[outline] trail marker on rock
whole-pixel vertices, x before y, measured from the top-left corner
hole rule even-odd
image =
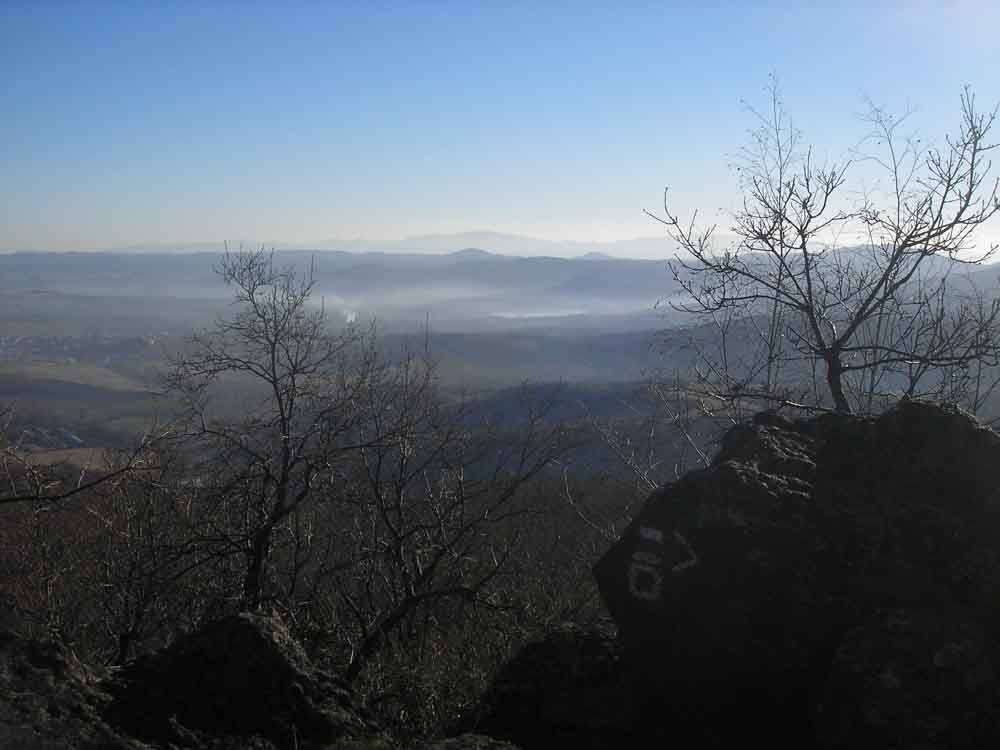
[[[662,595],[663,577],[662,558],[663,535],[661,531],[652,527],[640,526],[638,530],[639,541],[632,555],[627,575],[629,592],[633,598],[650,601],[657,601]]]

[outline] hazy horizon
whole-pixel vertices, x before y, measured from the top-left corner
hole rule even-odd
[[[668,237],[639,237],[605,242],[550,239],[483,230],[450,234],[420,235],[398,239],[373,240],[364,238],[344,239],[333,238],[301,243],[243,239],[180,243],[154,243],[112,247],[78,247],[56,248],[34,247],[0,249],[0,256],[19,253],[144,254],[184,255],[189,254],[223,254],[227,248],[231,251],[263,248],[280,252],[343,252],[361,257],[365,254],[411,256],[453,255],[468,251],[480,252],[508,258],[601,259],[629,261],[670,261],[683,254]],[[714,236],[717,247],[723,249],[726,243],[739,240],[736,235],[719,229]],[[865,243],[836,245],[842,249],[849,250],[865,247]],[[992,257],[984,263],[991,266],[1000,263],[1000,258]],[[992,235],[980,236],[979,247],[985,240],[996,241]]]
[[[311,242],[290,242],[279,240],[242,239],[210,240],[182,243],[159,242],[103,247],[22,247],[0,250],[0,253],[28,252],[83,253],[179,253],[223,252],[227,245],[230,249],[260,247],[283,251],[304,251],[365,253],[370,252],[427,255],[448,254],[469,250],[479,250],[497,255],[516,257],[538,257],[577,258],[590,255],[607,255],[618,259],[665,260],[671,255],[671,242],[665,237],[646,236],[605,242],[553,239],[483,230],[448,234],[418,235],[394,239],[344,238],[319,239]]]

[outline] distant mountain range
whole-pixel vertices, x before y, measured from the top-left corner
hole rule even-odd
[[[665,259],[672,254],[672,243],[664,236],[605,242],[591,241],[553,241],[512,234],[486,231],[452,234],[423,235],[394,241],[339,240],[334,238],[317,244],[321,248],[353,251],[376,250],[398,253],[447,253],[469,248],[481,248],[494,254],[524,256],[546,256],[568,258],[593,257],[652,259]]]
[[[511,330],[577,329],[592,332],[615,332],[645,330],[671,325],[669,304],[653,310],[659,301],[676,300],[682,292],[663,260],[623,259],[595,249],[569,258],[550,255],[520,256],[498,254],[482,246],[466,244],[446,253],[326,250],[285,250],[278,260],[314,269],[316,298],[322,299],[330,312],[354,320],[376,319],[394,330],[415,330],[429,321],[437,331],[468,332]],[[230,295],[213,268],[221,256],[216,252],[171,252],[17,253],[0,256],[0,292],[38,290],[111,298],[133,297],[154,305],[189,300],[224,302]],[[954,270],[964,275],[971,271],[974,285],[991,294],[997,289],[997,266],[963,267]],[[927,268],[938,274],[951,264],[946,259],[936,259]],[[461,234],[462,241],[490,238]],[[424,238],[424,247],[433,247],[432,238]],[[490,235],[496,240],[511,235]]]
[[[394,254],[438,254],[458,252],[474,249],[499,255],[608,258],[630,258],[659,259],[668,257],[672,251],[671,244],[665,237],[652,237],[603,242],[556,241],[490,231],[478,231],[452,234],[438,234],[417,236],[394,240],[383,240],[331,238],[306,243],[271,240],[237,240],[228,242],[231,247],[263,245],[281,250],[336,250],[356,253],[371,252],[382,252]],[[110,248],[79,248],[88,251],[142,254],[183,254],[207,252],[221,252],[225,243],[221,240],[189,243],[152,243]],[[44,251],[46,248],[36,248],[32,251]]]

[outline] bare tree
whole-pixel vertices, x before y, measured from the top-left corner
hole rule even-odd
[[[467,402],[443,400],[427,376],[429,365],[408,358],[391,372],[391,379],[371,389],[364,429],[375,435],[392,434],[392,440],[368,440],[358,454],[358,492],[349,516],[353,524],[344,530],[345,544],[354,549],[358,562],[333,591],[351,627],[351,660],[346,675],[355,677],[375,653],[391,642],[413,642],[445,611],[455,613],[463,607],[489,605],[491,595],[507,572],[521,537],[523,522],[546,512],[543,504],[529,501],[525,489],[567,447],[565,428],[548,423],[544,404],[526,403],[526,418],[495,426],[475,418]]]
[[[234,291],[234,313],[217,321],[214,329],[192,337],[189,350],[174,359],[167,379],[168,389],[186,405],[186,451],[193,461],[188,482],[198,485],[198,509],[191,514],[192,533],[223,555],[228,553],[242,559],[242,607],[258,608],[275,592],[267,590],[274,572],[269,565],[278,529],[297,514],[322,488],[337,480],[337,459],[351,448],[359,401],[368,385],[370,357],[362,334],[350,327],[332,332],[323,307],[311,303],[315,283],[311,267],[305,274],[276,266],[273,252],[262,250],[231,252],[227,250],[218,271]],[[242,395],[225,403],[226,392]]]
[[[683,224],[664,198],[663,215],[648,214],[663,224],[683,253],[669,265],[688,298],[674,307],[718,320],[737,312],[749,343],[757,339],[765,353],[758,370],[734,379],[731,371],[702,379],[721,385],[717,397],[754,396],[779,403],[795,403],[779,386],[797,369],[799,377],[818,364],[824,384],[817,406],[828,396],[837,411],[873,408],[872,394],[888,382],[903,383],[900,390],[914,392],[934,374],[945,378],[1000,364],[1000,303],[979,293],[967,296],[954,293],[949,283],[951,267],[983,264],[996,254],[997,246],[976,250],[974,233],[1000,211],[997,179],[991,176],[990,133],[998,112],[980,113],[969,89],[962,94],[960,130],[939,148],[923,148],[916,139],[901,136],[901,120],[873,107],[869,117],[872,133],[855,161],[820,166],[784,111],[777,86],[772,83],[770,109],[764,114],[755,112],[760,124],[738,162],[745,196],[732,228],[737,240],[719,251],[714,243],[715,226],[699,229],[695,219]],[[846,186],[850,172],[862,160],[881,166],[887,178],[886,189],[853,202]],[[838,246],[838,237],[860,237],[853,247]]]
[[[494,428],[474,420],[463,402],[440,393],[431,356],[385,356],[376,345],[373,332],[364,334],[351,328],[332,330],[321,306],[313,306],[314,275],[276,266],[273,254],[260,250],[226,254],[220,270],[234,288],[235,313],[217,321],[214,330],[193,337],[190,350],[175,359],[169,377],[170,390],[187,404],[186,429],[179,446],[189,465],[179,468],[175,495],[187,497],[182,514],[193,564],[205,558],[238,597],[223,606],[244,608],[277,607],[318,638],[337,641],[351,651],[348,674],[353,677],[388,643],[413,636],[436,608],[480,602],[510,562],[517,539],[515,519],[534,510],[523,505],[523,489],[565,446],[563,431],[534,410],[525,421]],[[226,413],[225,394],[238,391],[242,397]]]

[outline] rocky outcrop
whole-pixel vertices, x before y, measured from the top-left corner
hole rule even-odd
[[[243,614],[222,619],[179,639],[165,649],[140,658],[123,669],[109,686],[114,699],[106,712],[107,720],[143,740],[198,748],[217,736],[252,737],[279,747],[324,747],[339,739],[371,736],[377,732],[353,703],[345,684],[314,668],[279,619],[255,614]]]
[[[651,496],[630,528],[595,568],[601,592],[620,630],[624,664],[631,677],[641,724],[699,731],[705,727],[721,727],[720,747],[914,748],[998,747],[1000,724],[990,715],[999,693],[994,667],[1000,621],[1000,437],[957,409],[909,400],[876,419],[831,415],[796,422],[767,413],[727,434],[711,467],[690,473]]]
[[[91,669],[78,662],[66,648],[54,643],[25,640],[0,630],[0,748],[32,750],[405,750],[519,750],[515,745],[477,733],[422,743],[401,744],[375,726],[351,695],[344,682],[314,667],[277,617],[243,614],[222,619],[178,639],[166,649],[143,656],[115,673]]]
[[[310,750],[398,750],[397,746],[366,718],[364,711],[354,703],[344,683],[314,667],[277,617],[244,614],[223,619],[180,638],[166,649],[142,657],[113,674],[87,668],[59,644],[21,639],[8,632],[0,632],[0,748],[25,748],[29,750],[247,750]]]
[[[122,735],[101,719],[100,712],[110,699],[99,685],[101,675],[85,667],[65,648],[54,643],[23,640],[6,631],[0,631],[0,748],[17,748],[21,750],[84,750],[100,748],[107,750],[140,750],[144,746]]]
[[[484,706],[479,729],[531,748],[582,747],[814,748],[828,750],[985,748],[1000,746],[1000,672],[1000,437],[957,408],[910,400],[874,419],[831,414],[795,421],[768,412],[726,434],[711,467],[690,473],[652,495],[629,528],[597,565],[594,574],[620,635],[566,628],[523,650],[499,676]]]

